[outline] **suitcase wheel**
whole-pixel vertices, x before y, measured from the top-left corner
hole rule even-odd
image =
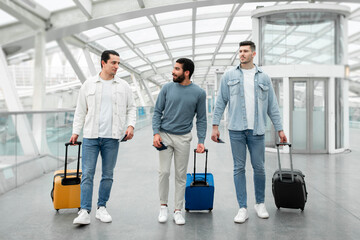
[[[209,208],[209,211],[212,211],[213,208]]]
[[[184,209],[188,212],[189,212],[189,209],[187,208]]]

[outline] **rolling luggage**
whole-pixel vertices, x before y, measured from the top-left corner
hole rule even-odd
[[[207,210],[211,211],[213,209],[214,193],[214,181],[212,173],[207,173],[207,165],[208,151],[209,150],[205,149],[206,156],[205,163],[205,173],[196,173],[196,149],[194,149],[194,173],[192,174],[188,173],[187,176],[186,186],[185,193],[185,211],[196,210]]]
[[[77,169],[71,170],[67,170],[67,162],[68,146],[73,143],[65,143],[66,148],[65,157],[65,163],[64,170],[55,171],[54,175],[53,184],[53,188],[51,192],[51,195],[54,207],[58,211],[59,209],[72,208],[76,208],[80,209],[80,190],[81,176],[82,172],[79,168],[80,162],[80,154],[81,142],[75,142],[76,145],[78,145],[78,152]]]
[[[296,209],[300,208],[303,212],[307,198],[307,194],[306,187],[304,179],[304,174],[299,170],[293,168],[292,158],[291,143],[276,143],[277,148],[279,169],[275,171],[272,180],[272,190],[276,206],[279,210],[280,207],[285,208],[289,208]],[[290,154],[290,163],[291,169],[281,169],[279,146],[281,145],[285,145],[289,146]]]

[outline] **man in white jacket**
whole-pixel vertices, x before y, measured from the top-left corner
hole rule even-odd
[[[99,153],[101,154],[102,164],[102,175],[99,188],[97,207],[96,214],[96,218],[103,222],[109,222],[113,221],[106,209],[106,204],[109,198],[113,181],[113,172],[117,159],[119,144],[120,139],[129,140],[133,137],[136,118],[136,108],[131,89],[127,82],[116,76],[120,61],[119,53],[111,50],[105,50],[101,56],[101,73],[90,78],[85,81],[80,90],[73,124],[73,132],[69,142],[75,143],[83,127],[82,171],[81,192],[81,209],[73,222],[75,224],[90,224],[90,213],[92,205],[93,185],[93,180]]]

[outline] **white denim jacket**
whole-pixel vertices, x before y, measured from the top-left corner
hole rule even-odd
[[[73,124],[73,134],[80,134],[82,127],[84,127],[83,132],[83,137],[88,138],[98,138],[99,134],[99,119],[102,91],[102,82],[100,81],[99,74],[86,80],[80,88]],[[128,126],[132,126],[135,127],[136,119],[136,107],[134,99],[132,95],[132,91],[129,85],[126,81],[116,76],[114,78],[112,89],[112,138],[119,139],[123,137]]]

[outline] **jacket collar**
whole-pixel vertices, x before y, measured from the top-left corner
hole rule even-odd
[[[95,83],[98,82],[100,82],[100,76],[99,78],[100,71],[99,73],[91,77],[89,80]],[[116,74],[114,77],[114,82],[115,82],[119,83],[121,80]]]
[[[263,70],[254,63],[254,64],[256,71],[254,72],[258,73],[256,72],[261,72],[262,74]],[[236,69],[239,69],[241,71],[240,65],[241,64],[237,65]]]

